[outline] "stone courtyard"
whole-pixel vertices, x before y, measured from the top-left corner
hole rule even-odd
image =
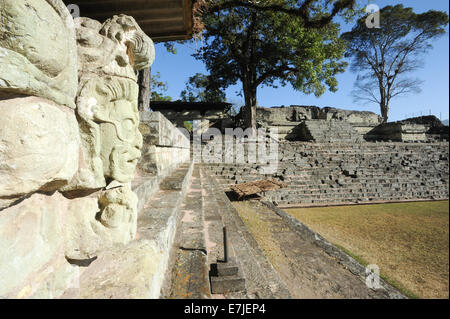
[[[199,145],[205,153],[199,158],[195,148],[195,139],[212,128],[224,135],[226,128],[239,126],[238,117],[230,117],[225,111],[226,105],[161,104],[159,112],[139,108],[139,72],[150,68],[155,58],[154,42],[147,33],[148,23],[140,26],[139,18],[117,13],[100,22],[91,17],[73,18],[62,0],[0,0],[1,15],[0,20],[0,298],[250,298],[406,298],[403,294],[382,279],[380,289],[367,288],[365,267],[298,221],[294,220],[280,209],[285,207],[441,200],[449,198],[449,163],[448,128],[429,118],[382,124],[379,116],[370,112],[348,111],[330,107],[302,106],[257,108],[257,126],[267,131],[268,140],[256,141],[250,137],[231,140],[243,146],[243,162],[227,163],[224,158],[229,150],[216,140],[209,140]],[[271,223],[286,268],[290,269],[290,276],[278,273],[247,228],[231,201],[230,185],[272,178],[287,183],[287,188],[262,193],[253,204],[257,215]],[[257,150],[272,143],[277,146],[275,171],[268,173],[262,170]],[[202,128],[191,133],[181,127],[188,119]],[[207,153],[211,147],[222,150],[223,159]],[[86,1],[80,1],[89,14],[96,9]],[[167,35],[155,33],[154,39],[166,39]]]

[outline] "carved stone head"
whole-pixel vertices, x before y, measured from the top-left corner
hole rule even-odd
[[[138,160],[141,156],[142,136],[139,131],[138,92],[136,73],[140,69],[150,67],[154,59],[154,46],[152,41],[140,28],[132,17],[121,15],[108,20],[103,24],[88,18],[79,18],[75,20],[78,46],[79,66],[79,83],[78,96],[76,102],[82,140],[82,153],[79,173],[67,190],[82,189],[96,189],[104,187],[111,181],[115,180],[125,184],[133,179]]]

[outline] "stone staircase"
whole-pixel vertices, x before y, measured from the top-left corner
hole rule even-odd
[[[181,220],[174,246],[176,252],[170,267],[171,271],[165,294],[166,298],[288,298],[290,294],[256,242],[250,234],[218,182],[213,178],[200,166],[196,165],[193,173],[192,180],[181,210]],[[224,235],[224,226],[227,234],[227,262],[225,262]]]
[[[140,196],[138,205],[139,209],[136,238],[127,245],[118,245],[101,253],[89,266],[80,271],[79,285],[66,291],[61,298],[112,299],[127,299],[160,298],[169,262],[181,208],[193,170],[193,163],[184,163],[167,176],[157,186],[154,176],[143,177],[135,181],[133,188],[137,190],[139,194],[152,194],[147,197]]]
[[[223,186],[225,191],[231,185],[268,178],[277,178],[288,184],[287,188],[264,193],[266,199],[281,205],[325,205],[390,201],[419,200],[439,200],[448,199],[449,172],[449,162],[448,143],[371,143],[367,142],[351,144],[333,143],[284,142],[279,144],[277,170],[275,174],[264,175],[259,172],[260,164],[202,164]]]
[[[261,249],[246,227],[220,185],[213,176],[210,175],[208,171],[201,168],[202,182],[202,187],[206,194],[205,199],[210,202],[211,208],[220,215],[223,223],[227,230],[229,242],[232,252],[232,258],[238,263],[243,276],[245,278],[246,290],[244,291],[225,293],[225,297],[230,298],[290,298],[290,294],[271,264],[269,263]],[[212,234],[212,227],[210,227],[207,232]],[[215,256],[221,256],[221,250]]]
[[[363,141],[362,136],[355,130],[351,124],[345,121],[329,120],[306,120],[299,125],[295,130],[299,139],[295,140],[310,141],[314,141],[319,143],[332,142],[339,142],[343,143],[348,142],[350,143]]]

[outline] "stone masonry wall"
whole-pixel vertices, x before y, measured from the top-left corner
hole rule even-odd
[[[426,199],[448,199],[449,177],[449,143],[376,143],[366,142],[350,144],[328,143],[282,142],[279,146],[278,154],[279,160],[276,174],[268,175],[259,174],[260,164],[204,164],[226,189],[229,185],[269,178],[276,178],[288,184],[287,188],[265,193],[266,198],[280,205],[314,205],[352,203],[362,203],[380,201],[392,201]]]

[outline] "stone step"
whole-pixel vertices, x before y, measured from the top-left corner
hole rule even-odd
[[[251,235],[231,203],[224,192],[221,186],[211,175],[205,171],[204,175],[206,180],[204,187],[210,188],[218,204],[224,225],[226,226],[229,236],[229,240],[233,248],[236,259],[240,264],[243,277],[245,278],[246,288],[246,292],[229,293],[225,296],[229,298],[290,298],[290,294],[271,264],[269,263],[260,247]]]
[[[147,201],[138,215],[137,226],[137,232],[135,240],[126,245],[118,245],[98,256],[80,276],[79,289],[67,291],[61,298],[128,299],[159,298],[168,266],[170,253],[175,233],[178,214],[187,189],[187,182],[190,178],[194,163],[188,163],[181,166],[173,175],[184,174],[182,188],[175,190],[159,190],[151,197]]]
[[[223,294],[238,293],[246,289],[245,284],[245,280],[243,276],[239,274],[235,275],[225,276],[211,276],[211,290],[213,294]]]
[[[240,264],[235,255],[232,242],[225,238],[225,225],[221,214],[222,208],[218,203],[216,199],[216,195],[206,176],[201,172],[202,187],[203,195],[203,207],[205,216],[206,234],[208,245],[208,263],[210,268],[211,290],[214,294],[221,294],[241,291],[245,289],[245,279],[239,270]],[[227,247],[227,252],[225,255],[225,239]]]
[[[170,274],[168,278],[167,287],[166,298],[185,299],[201,299],[210,298],[210,286],[208,277],[209,269],[207,261],[207,245],[205,239],[205,224],[203,212],[203,200],[201,180],[198,166],[195,166],[193,172],[186,195],[181,206],[179,225],[174,243],[174,248],[173,261],[170,266]]]

